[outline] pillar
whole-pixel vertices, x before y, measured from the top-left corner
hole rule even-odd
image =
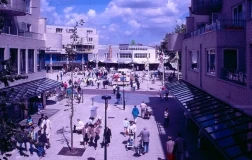
[[[21,72],[20,68],[21,70],[21,65],[20,67],[21,63],[20,65],[20,59],[21,55],[20,57],[21,51],[21,49],[18,49],[17,54],[17,64],[18,62],[17,69],[17,73],[19,76]]]
[[[50,54],[50,64],[49,65],[50,69],[50,73],[53,73],[52,66],[53,61],[52,60],[52,54]]]
[[[10,57],[10,53],[9,44],[7,44],[4,50],[4,60],[8,60]],[[6,69],[6,66],[3,67]]]
[[[45,93],[41,93],[41,100],[43,108],[44,109],[46,109],[46,94]]]
[[[25,57],[26,65],[25,63],[26,67],[25,66],[26,70],[25,73],[28,74],[28,62],[29,64],[28,57],[28,48],[26,48],[25,53]]]
[[[29,100],[26,99],[24,102],[25,106],[25,110],[23,110],[23,117],[21,118],[26,119],[28,116],[29,104]]]
[[[34,54],[33,52],[34,56],[34,72],[37,72],[37,50],[34,50]]]
[[[82,67],[82,71],[84,71],[84,62],[85,62],[84,58],[84,54],[82,54],[82,60],[81,65]]]
[[[67,69],[69,69],[69,58],[67,57],[66,59]]]

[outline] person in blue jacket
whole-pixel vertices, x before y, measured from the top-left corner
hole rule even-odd
[[[132,111],[132,113],[134,120],[135,124],[137,122],[137,118],[139,114],[139,111],[137,107],[135,106],[137,105],[135,105]]]

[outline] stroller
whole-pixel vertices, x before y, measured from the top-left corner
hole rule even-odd
[[[144,115],[144,119],[150,119],[151,115],[151,113],[147,108]]]
[[[134,150],[134,140],[135,142],[134,138],[134,134],[132,133],[130,134],[129,135],[129,139],[128,137],[127,143],[125,147],[126,147],[126,151],[130,150],[128,149]]]

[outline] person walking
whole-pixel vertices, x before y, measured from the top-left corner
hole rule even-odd
[[[130,124],[128,128],[129,134],[133,134],[135,140],[135,136],[136,134],[137,128],[134,122],[132,121],[130,121]]]
[[[147,106],[144,102],[143,100],[141,104],[140,103],[141,112],[141,116],[143,119],[146,112]]]
[[[116,87],[117,87],[114,83],[113,88],[113,94],[116,94]]]
[[[107,126],[104,130],[104,135],[103,133],[104,139],[104,145],[105,145],[109,146],[110,140],[112,136],[111,129],[110,130]]]
[[[45,151],[44,147],[46,142],[47,144],[46,134],[46,130],[45,132],[46,128],[46,124],[44,128],[40,128],[40,131],[38,131],[38,143],[37,145],[38,155],[40,159],[45,155]]]
[[[181,137],[181,133],[178,133],[178,138],[176,138],[175,143],[174,149],[175,157],[176,160],[184,160],[185,158],[186,144],[184,138]]]
[[[30,129],[29,134],[29,139],[30,147],[29,151],[30,149],[30,153],[32,156],[34,151],[33,144],[35,144],[37,141],[37,136],[38,138],[36,131],[35,133],[33,125]]]
[[[167,154],[167,160],[174,160],[175,158],[173,153],[175,142],[173,141],[171,136],[168,136],[168,141],[166,142]]]
[[[43,128],[43,130],[46,125],[45,132],[47,140],[47,147],[50,147],[50,143],[49,140],[51,133],[50,135],[51,129],[51,122],[48,118],[48,116],[45,116],[45,119],[42,124]]]
[[[167,107],[166,110],[164,112],[164,128],[168,128],[169,124],[169,119],[170,121],[168,109]]]
[[[59,79],[59,77],[57,73],[57,82]]]
[[[134,120],[135,123],[137,123],[137,118],[139,114],[139,111],[136,105],[135,105],[133,109],[132,108],[132,113]]]
[[[62,82],[62,76],[63,76],[62,72],[60,72],[60,77]]]
[[[97,89],[99,89],[101,81],[99,78],[97,81]]]
[[[150,134],[146,127],[140,132],[140,134],[136,137],[141,137],[141,140],[143,144],[144,150],[144,154],[147,153],[148,153],[149,149],[149,140]]]
[[[87,124],[83,127],[82,132],[83,138],[83,142],[84,148],[88,143],[89,139],[88,134],[88,124]]]
[[[38,127],[42,127],[42,123],[44,120],[44,114],[41,114],[41,117],[39,118],[38,123],[37,122]]]
[[[124,136],[128,135],[128,129],[130,125],[128,119],[126,117],[123,122],[124,128]]]
[[[100,136],[99,136],[101,131],[100,130],[101,126],[97,126],[95,130],[94,144],[95,151],[97,147],[97,143],[100,138]]]

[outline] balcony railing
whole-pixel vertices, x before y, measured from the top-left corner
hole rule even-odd
[[[34,39],[41,40],[43,39],[43,35],[38,33],[30,32],[29,32],[15,28],[8,27],[4,27],[2,30],[2,34],[13,35],[17,36],[30,38]]]
[[[207,15],[213,13],[219,12],[221,10],[222,6],[222,0],[192,0],[192,13],[198,15]]]
[[[1,12],[7,15],[16,16],[22,16],[26,15],[26,8],[25,1],[23,0],[15,0],[13,1],[8,1],[8,4],[0,4],[0,12]]]
[[[231,69],[223,68],[222,71],[222,79],[233,82],[238,84],[243,85],[245,86],[246,84],[246,72],[244,71],[233,70]]]
[[[242,20],[218,20],[214,23],[210,24],[205,24],[204,26],[200,27],[196,30],[192,32],[185,35],[185,38],[195,37],[196,36],[201,35],[208,32],[220,30],[245,30],[246,25],[246,21]]]

